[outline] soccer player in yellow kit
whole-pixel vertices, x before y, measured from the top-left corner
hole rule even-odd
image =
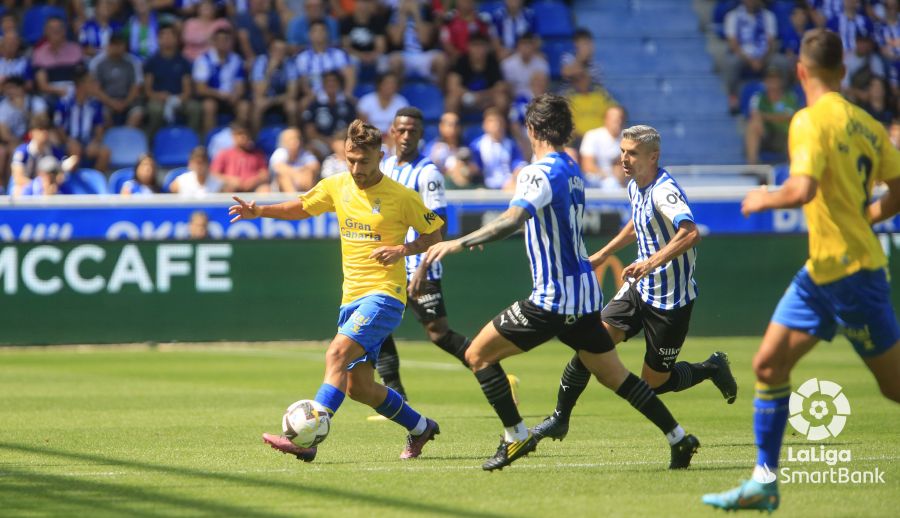
[[[263,217],[297,220],[335,211],[339,222],[344,282],[337,332],[326,353],[325,379],[314,399],[332,414],[338,410],[346,394],[355,400],[373,407],[378,413],[405,427],[409,432],[407,444],[400,457],[404,459],[419,456],[423,446],[439,432],[438,424],[414,411],[397,392],[374,381],[374,366],[382,343],[401,322],[407,297],[406,274],[403,257],[420,253],[441,240],[440,228],[444,223],[434,212],[426,208],[418,194],[385,176],[379,170],[382,140],[380,132],[372,126],[356,119],[349,127],[345,147],[349,171],[320,181],[312,190],[295,200],[263,207],[234,197],[238,204],[228,209],[233,221]],[[301,448],[283,436],[263,434],[264,441],[274,448],[310,463],[316,456],[317,447]],[[420,234],[414,241],[403,244],[410,226]]]
[[[745,215],[765,210],[803,206],[809,229],[809,259],[793,280],[776,309],[752,365],[757,378],[754,423],[758,458],[751,479],[731,491],[704,495],[703,503],[727,510],[749,509],[773,511],[780,503],[776,468],[788,415],[789,374],[796,363],[821,340],[831,341],[838,330],[845,334],[876,379],[884,396],[900,403],[900,327],[890,301],[890,286],[886,271],[887,259],[871,226],[896,214],[900,208],[900,154],[894,149],[883,126],[838,93],[844,72],[841,38],[832,31],[817,29],[805,33],[796,72],[810,105],[794,116],[789,129],[790,177],[781,189],[770,192],[765,189],[750,192],[741,206]],[[874,183],[883,181],[890,190],[873,203],[870,198]]]

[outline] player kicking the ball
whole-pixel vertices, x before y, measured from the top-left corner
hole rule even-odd
[[[644,330],[646,350],[642,376],[657,394],[684,390],[710,378],[730,405],[736,399],[737,387],[724,352],[716,352],[702,363],[676,362],[687,334],[697,288],[693,276],[696,254],[694,247],[700,236],[685,195],[673,177],[664,169],[659,167],[660,135],[653,127],[635,126],[623,131],[621,147],[624,170],[629,177],[628,192],[631,203],[632,217],[615,238],[590,258],[592,267],[597,268],[618,250],[634,242],[638,243],[638,260],[624,269],[623,278],[627,280],[615,297],[600,313],[604,325],[615,345]],[[590,374],[576,354],[563,371],[555,412],[532,430],[539,439],[546,437],[561,440],[567,435],[571,412],[588,383]]]
[[[790,177],[780,190],[769,192],[765,188],[748,193],[741,210],[746,215],[766,210],[802,206],[808,223],[810,257],[794,278],[776,308],[752,365],[757,378],[754,423],[758,458],[750,480],[727,492],[703,495],[703,503],[726,510],[776,510],[781,500],[775,474],[789,411],[791,369],[821,340],[830,341],[840,328],[876,379],[884,396],[900,403],[900,327],[890,301],[890,285],[886,271],[887,259],[870,225],[894,216],[900,209],[900,154],[894,148],[883,126],[860,108],[847,101],[839,94],[844,71],[841,36],[820,28],[804,33],[796,72],[809,104],[793,116],[789,131]],[[885,182],[889,192],[874,203],[869,202],[874,183]]]
[[[324,179],[297,200],[269,206],[258,206],[235,197],[238,204],[229,208],[232,222],[260,217],[299,220],[329,212],[336,212],[340,228],[344,283],[337,333],[327,350],[324,381],[314,399],[332,414],[338,410],[346,394],[355,400],[373,407],[378,413],[406,428],[409,432],[407,444],[400,457],[404,459],[418,457],[424,445],[439,433],[438,424],[413,410],[396,391],[375,382],[373,363],[377,360],[382,342],[401,323],[407,295],[407,282],[402,257],[420,253],[441,240],[440,228],[444,223],[434,212],[426,208],[417,194],[383,175],[379,169],[382,141],[380,131],[356,119],[349,127],[345,147],[349,171]],[[315,458],[317,449],[297,446],[286,437],[263,434],[264,441],[276,449],[308,462]],[[414,241],[403,244],[410,226],[421,234]]]
[[[584,246],[582,230],[585,201],[584,182],[579,166],[562,150],[573,130],[572,110],[564,98],[549,93],[533,99],[526,111],[526,128],[537,160],[519,173],[515,193],[508,209],[497,220],[461,238],[432,245],[415,276],[412,289],[416,291],[428,265],[451,253],[508,237],[525,225],[525,243],[532,270],[533,288],[530,298],[516,302],[498,315],[479,332],[466,352],[466,359],[480,382],[493,376],[500,360],[529,350],[555,337],[575,350],[586,367],[603,384],[628,401],[664,433],[672,446],[670,468],[686,468],[700,443],[694,436],[686,434],[646,382],[628,371],[619,360],[610,336],[600,322],[599,310],[602,304],[602,295]],[[484,391],[502,422],[505,432],[495,455],[482,465],[485,470],[501,469],[536,449],[537,439],[526,427],[507,391]]]

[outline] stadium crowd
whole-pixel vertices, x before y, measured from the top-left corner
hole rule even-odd
[[[624,110],[605,113],[615,102],[602,86],[591,33],[583,28],[554,39],[566,49],[547,60],[534,9],[521,0],[478,2],[474,0],[180,0],[8,1],[0,2],[0,79],[3,97],[0,105],[0,185],[13,195],[56,194],[70,172],[103,174],[110,191],[127,196],[173,192],[195,197],[209,192],[306,191],[319,179],[344,170],[342,142],[348,124],[358,116],[386,132],[396,110],[412,103],[425,111],[425,152],[446,175],[448,188],[510,189],[514,176],[532,154],[523,127],[524,108],[531,98],[552,89],[567,93],[575,108],[578,142],[584,137],[592,185],[621,185],[621,172],[613,166]],[[618,120],[613,132],[604,130],[604,121]]]

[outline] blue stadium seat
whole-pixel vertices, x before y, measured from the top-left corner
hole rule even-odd
[[[278,147],[278,139],[281,132],[285,129],[283,126],[274,125],[276,126],[266,126],[261,129],[258,135],[256,142],[257,146],[268,156]]]
[[[574,36],[574,29],[571,12],[567,6],[560,2],[545,0],[532,4],[532,8],[536,14],[535,19],[536,31],[542,38],[555,37],[561,38],[570,37]]]
[[[739,105],[741,112],[745,117],[749,117],[750,113],[750,102],[753,96],[757,93],[765,90],[763,83],[760,81],[749,81],[743,85],[739,97]]]
[[[184,126],[169,126],[159,130],[155,136],[153,142],[153,155],[160,166],[167,167],[182,166],[186,164],[191,151],[195,147],[199,144],[199,139],[192,129]]]
[[[551,78],[557,81],[561,76],[561,59],[563,54],[567,52],[574,53],[574,44],[571,39],[563,39],[559,40],[548,40],[544,42],[542,47],[550,66]]]
[[[134,178],[134,167],[127,167],[116,171],[111,174],[108,181],[108,192],[115,194],[120,194],[123,186],[127,181]]]
[[[25,12],[22,21],[22,37],[28,45],[33,45],[43,37],[45,24],[48,19],[54,17],[66,20],[66,15],[65,11],[62,7],[45,5],[35,5]]]
[[[462,136],[462,145],[468,146],[469,144],[483,133],[483,127],[479,124],[475,124],[471,125],[468,125],[464,128]]]
[[[490,14],[504,6],[504,1],[482,1],[478,6],[478,11],[481,13]]]
[[[60,192],[64,194],[108,194],[107,183],[106,177],[100,172],[94,169],[82,168],[68,174],[65,180],[60,186]]]
[[[163,193],[169,193],[172,182],[179,176],[189,171],[188,167],[181,167],[170,170],[165,177],[161,188]]]
[[[724,30],[724,20],[729,11],[730,11],[738,6],[740,2],[737,0],[719,0],[714,9],[712,19],[713,26],[716,33],[721,39],[725,39]]]
[[[412,83],[404,86],[400,92],[412,105],[418,107],[422,112],[426,122],[439,120],[444,111],[444,97],[440,90],[435,85],[424,83]]]
[[[355,87],[353,95],[358,99],[369,93],[376,91],[376,84],[369,82],[360,82]]]
[[[426,144],[436,138],[439,134],[438,124],[431,123],[433,124],[425,124],[424,129],[422,140]]]
[[[103,142],[111,151],[110,165],[114,168],[121,168],[135,165],[139,157],[148,152],[147,140],[143,132],[135,128],[124,126],[110,128],[104,135]]]

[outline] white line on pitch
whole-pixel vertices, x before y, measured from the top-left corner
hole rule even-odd
[[[290,351],[266,349],[240,348],[225,348],[221,349],[197,349],[190,352],[200,352],[216,354],[227,354],[247,356],[294,358],[320,362],[324,362],[324,353],[317,353],[301,351]],[[464,370],[463,366],[456,363],[424,361],[403,359],[402,364],[410,367],[436,370],[451,371]]]

